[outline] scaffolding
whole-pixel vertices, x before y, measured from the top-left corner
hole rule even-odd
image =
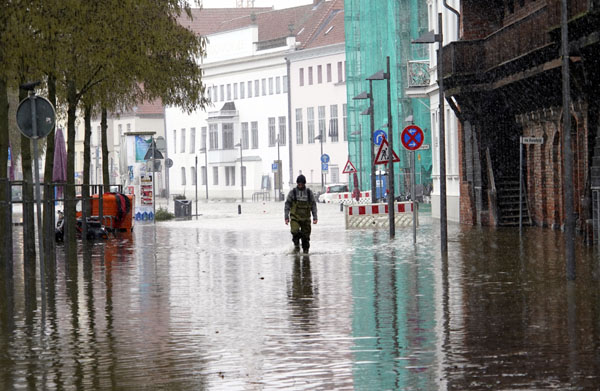
[[[369,92],[369,83],[364,79],[386,67],[386,57],[390,56],[392,113],[394,150],[401,159],[394,167],[395,177],[395,194],[400,195],[410,193],[410,172],[409,153],[402,147],[400,135],[405,126],[412,124],[406,120],[412,116],[412,122],[423,130],[425,135],[424,145],[431,145],[431,132],[429,103],[428,99],[409,98],[405,94],[412,64],[429,60],[426,45],[413,45],[412,41],[428,30],[426,0],[345,0],[347,94],[348,110],[349,153],[351,161],[359,165],[358,169],[363,190],[369,188],[370,178],[370,115],[361,115],[369,105],[367,100],[352,100],[363,91]],[[374,117],[375,130],[381,129],[388,131],[381,127],[387,123],[387,91],[385,81],[373,81]],[[430,148],[417,150],[415,154],[415,169],[418,186],[431,188],[432,157]],[[383,165],[376,169],[384,169]]]

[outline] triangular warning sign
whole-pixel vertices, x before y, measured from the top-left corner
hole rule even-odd
[[[393,162],[400,162],[400,160],[396,153],[390,148],[388,143],[386,139],[382,137],[382,141],[376,156],[374,165],[375,164],[388,164],[389,160],[389,150],[391,150],[393,155]]]
[[[352,164],[350,160],[348,160],[344,168],[343,173],[347,174],[356,173],[357,173],[357,171],[353,164]]]

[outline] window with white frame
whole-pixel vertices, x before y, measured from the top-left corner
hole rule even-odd
[[[348,136],[347,117],[347,104],[343,104],[343,133],[344,141],[348,141]]]
[[[279,144],[282,145],[286,145],[286,117],[281,115],[278,119],[279,124],[279,131],[278,135],[279,139]]]
[[[302,108],[298,108],[295,110],[296,118],[296,143],[299,144],[303,144],[303,123],[302,112]]]
[[[242,124],[241,122],[242,140],[242,148],[245,149],[249,149],[249,126],[248,122],[243,122]]]
[[[206,166],[202,166],[201,168],[202,176],[202,180],[201,184],[204,185],[208,184],[207,183],[207,168]]]
[[[186,185],[186,171],[185,167],[181,167],[181,185],[184,186]]]
[[[281,77],[279,76],[277,76],[276,79],[276,94],[280,94],[281,92],[281,84],[280,86],[281,81]]]
[[[183,153],[185,152],[186,138],[186,129],[184,128],[181,129],[180,146],[180,152]]]
[[[309,67],[308,68],[308,84],[311,85],[313,84],[313,67],[311,66]]]
[[[300,86],[304,86],[304,68],[299,68],[299,84]]]
[[[177,153],[177,131],[175,128],[173,131],[173,153]]]
[[[260,95],[260,82],[258,79],[254,81],[254,95],[255,97],[259,97]]]
[[[268,127],[269,141],[269,145],[270,147],[275,146],[276,142],[276,121],[275,117],[272,117],[268,118]]]
[[[191,180],[191,185],[196,185],[197,179],[195,168],[193,165],[191,168],[190,166]]]
[[[274,82],[273,77],[270,77],[268,80],[269,91],[269,95],[272,95],[274,92]]]
[[[227,101],[230,101],[231,99],[231,84],[227,84]]]
[[[341,83],[343,80],[343,64],[341,61],[337,63],[338,73],[338,83]]]
[[[206,128],[205,126],[201,128],[201,147],[202,149],[206,149],[207,137],[207,126]]]
[[[322,65],[318,65],[317,68],[317,82],[320,84],[322,84],[323,79],[322,78]]]
[[[330,109],[329,132],[329,136],[332,142],[338,142],[339,140],[338,123],[338,106],[337,104],[335,105],[330,105]]]
[[[225,87],[224,85],[220,85],[220,95],[221,101],[224,101],[225,99]]]
[[[226,166],[225,169],[225,181],[226,181],[225,185],[228,186],[235,186],[235,167],[233,166]]]
[[[218,124],[209,124],[209,149],[212,150],[217,150],[218,148]]]
[[[234,83],[233,86],[233,99],[238,99],[238,83]]]
[[[222,148],[225,149],[234,149],[233,127],[233,123],[223,123],[222,126]]]
[[[320,141],[324,143],[327,141],[326,132],[326,110],[325,106],[318,106],[318,131],[319,131],[318,135],[322,137]]]
[[[251,125],[252,145],[252,149],[258,149],[259,147],[258,127],[258,122],[254,121],[252,123],[251,121]]]
[[[311,107],[307,108],[307,142],[310,144],[315,143],[315,126],[314,119],[315,121],[314,112],[314,107]]]
[[[282,80],[283,88],[283,93],[287,93],[288,91],[288,80],[287,76],[283,76]]]
[[[245,186],[247,185],[246,180],[246,166],[242,166],[241,169],[241,175],[242,185]]]
[[[252,93],[252,81],[248,81],[247,84],[248,94],[248,98],[252,98],[253,94]]]
[[[328,63],[326,66],[326,74],[327,72],[326,80],[327,82],[331,82],[332,80],[332,67],[331,63]]]
[[[192,154],[196,153],[195,152],[195,149],[196,129],[194,128],[190,128],[190,148],[189,152]]]
[[[245,82],[241,82],[240,85],[240,99],[245,99]]]
[[[266,96],[267,94],[267,80],[268,79],[264,78],[262,80],[262,96]]]
[[[219,183],[219,176],[218,167],[213,167],[213,179],[212,184],[214,185],[218,185]]]

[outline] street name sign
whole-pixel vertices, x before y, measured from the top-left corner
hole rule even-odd
[[[521,142],[524,144],[537,144],[539,145],[544,143],[544,141],[543,137],[521,137]]]

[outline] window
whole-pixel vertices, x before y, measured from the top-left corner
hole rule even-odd
[[[300,86],[304,86],[304,68],[300,68],[299,71],[299,84]]]
[[[331,82],[332,80],[332,68],[331,63],[329,63],[326,65],[326,69],[327,75],[326,74],[327,79],[326,80],[327,82]]]
[[[246,183],[246,167],[244,166],[242,166],[241,171],[241,175],[242,185],[244,186],[248,185]]]
[[[228,186],[234,186],[235,184],[235,167],[229,166],[227,167],[225,167],[225,179],[226,181],[225,185]]]
[[[279,125],[279,133],[278,135],[279,139],[279,144],[282,145],[286,145],[286,117],[281,115],[278,119]]]
[[[218,167],[213,167],[213,185],[217,185],[219,184],[218,171]]]
[[[120,138],[122,135],[122,124],[119,124],[118,127],[118,134]]]
[[[233,99],[238,99],[238,83],[234,83],[233,86]]]
[[[223,123],[222,126],[222,148],[225,149],[234,149],[233,128],[233,124],[231,123]]]
[[[252,98],[252,81],[248,81],[247,84],[248,94],[248,98]]]
[[[195,152],[196,147],[195,146],[196,130],[195,128],[191,128],[190,131],[190,153],[194,154]]]
[[[347,118],[347,104],[343,104],[343,133],[344,141],[348,141],[348,137]]]
[[[338,129],[338,108],[337,104],[335,105],[330,105],[330,109],[329,132],[329,136],[332,142],[338,142],[339,140]]]
[[[262,81],[262,96],[266,96],[267,94],[267,82],[265,78],[263,78]]]
[[[308,108],[307,109],[307,132],[308,130],[307,138],[307,142],[310,144],[315,142],[314,138],[315,136],[314,112],[314,107],[310,107]]]
[[[322,82],[322,65],[318,65],[317,68],[317,81],[320,85]]]
[[[318,131],[319,131],[318,135],[322,137],[320,141],[324,143],[327,141],[326,132],[326,123],[325,110],[325,106],[318,106]]]
[[[269,93],[269,95],[272,95],[274,92],[274,81],[272,77],[268,79]]]
[[[337,63],[338,71],[338,83],[341,83],[343,80],[343,64],[341,61]]]
[[[184,186],[186,185],[186,172],[185,167],[181,167],[181,185]]]
[[[214,85],[212,90],[213,94],[213,101],[216,102],[218,101],[218,88],[215,86]]]
[[[220,85],[220,93],[221,101],[224,101],[225,100],[224,85]]]
[[[173,131],[173,153],[177,153],[177,132],[175,128]]]
[[[276,131],[275,127],[276,127],[275,123],[275,119],[274,117],[270,117],[269,119],[268,117],[268,126],[269,142],[269,146],[274,146],[276,143]]]
[[[281,84],[280,86],[281,81],[281,77],[277,76],[276,79],[276,94],[280,94],[281,92]]]
[[[245,97],[245,84],[246,83],[242,82],[240,84],[240,99],[244,99]]]
[[[195,168],[193,165],[191,168],[190,166],[191,178],[191,185],[196,185],[197,179]]]
[[[207,127],[202,127],[201,130],[201,147],[202,149],[206,149],[207,133]]]
[[[202,176],[202,185],[206,185],[207,183],[207,168],[206,166],[202,166],[201,168]]]
[[[282,80],[283,88],[283,93],[287,93],[288,91],[288,80],[287,76],[283,76]]]
[[[311,85],[313,84],[313,67],[308,67],[308,84]]]
[[[303,109],[299,108],[295,110],[296,116],[296,143],[299,144],[303,144],[303,133],[302,110]]]
[[[227,99],[229,102],[232,98],[231,84],[227,84]]]
[[[252,145],[252,149],[258,149],[259,144],[258,133],[258,122],[254,121],[255,122],[251,122]]]
[[[209,100],[213,99],[212,98],[212,87],[208,87],[207,90],[207,95]]]
[[[218,124],[209,124],[209,149],[212,150],[217,150],[218,148]]]
[[[185,128],[183,128],[181,129],[180,146],[180,152],[183,153],[185,152],[186,136],[186,132]]]
[[[249,147],[249,133],[248,122],[243,122],[242,124],[241,122],[242,136],[242,148],[244,149],[248,149]]]
[[[259,80],[255,80],[254,83],[254,96],[256,97],[260,96],[260,84]]]

